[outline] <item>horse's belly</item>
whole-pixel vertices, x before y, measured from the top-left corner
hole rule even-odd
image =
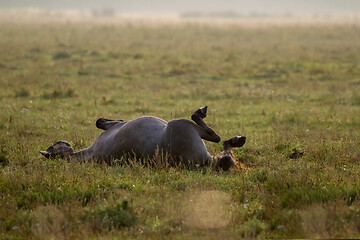
[[[114,145],[112,148],[113,155],[116,155],[116,157],[126,154],[134,155],[138,157],[150,157],[154,156],[159,149],[162,141],[166,126],[166,122],[160,119],[151,117],[143,117],[129,122],[119,129],[114,138]]]

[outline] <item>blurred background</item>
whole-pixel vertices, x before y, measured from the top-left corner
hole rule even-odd
[[[175,0],[168,1],[162,0],[134,0],[130,1],[126,0],[79,0],[75,1],[71,0],[56,1],[52,0],[12,0],[10,1],[0,1],[0,9],[9,11],[20,10],[32,10],[32,13],[42,11],[41,13],[55,14],[64,13],[81,14],[84,16],[118,16],[125,15],[142,16],[146,15],[153,16],[169,16],[192,17],[219,17],[232,18],[255,17],[312,17],[357,16],[360,12],[360,1],[356,0],[294,0],[290,1],[286,0],[255,0],[251,1],[247,0]]]

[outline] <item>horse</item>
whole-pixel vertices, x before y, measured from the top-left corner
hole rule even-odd
[[[99,118],[96,122],[96,127],[100,129],[104,130],[98,137],[91,146],[85,149],[75,152],[69,143],[65,141],[59,141],[52,145],[45,151],[39,152],[47,158],[58,156],[64,159],[75,159],[80,162],[91,161],[102,161],[108,163],[121,159],[133,156],[139,159],[148,160],[159,154],[165,155],[170,159],[171,164],[176,165],[183,165],[191,168],[198,167],[209,166],[226,171],[232,168],[239,168],[240,164],[236,161],[231,148],[238,147],[242,147],[246,141],[246,137],[242,136],[236,136],[223,142],[223,151],[218,155],[213,157],[207,150],[203,140],[219,143],[221,139],[204,121],[207,115],[207,106],[195,110],[191,117],[192,121],[185,119],[178,119],[167,122],[160,118],[152,116],[144,116],[128,121]]]

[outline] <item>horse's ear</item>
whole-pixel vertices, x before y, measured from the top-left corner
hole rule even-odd
[[[50,156],[50,153],[46,151],[40,151],[41,154],[47,158],[51,157]]]

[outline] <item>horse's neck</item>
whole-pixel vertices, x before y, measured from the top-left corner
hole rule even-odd
[[[91,148],[88,148],[81,150],[72,154],[71,153],[71,158],[74,159],[79,162],[83,162],[90,161],[92,158],[92,153]]]

